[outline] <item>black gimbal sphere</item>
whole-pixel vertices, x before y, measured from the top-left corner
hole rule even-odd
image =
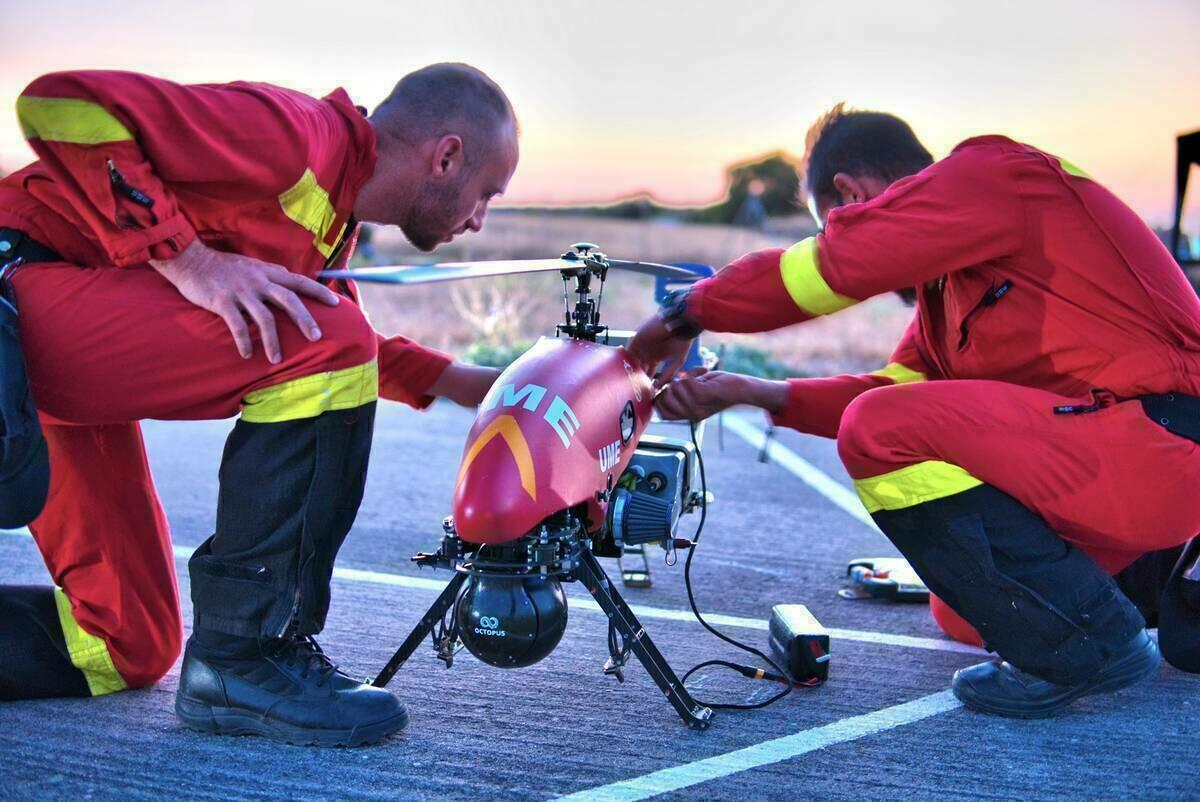
[[[503,668],[526,667],[539,661],[553,651],[565,631],[567,620],[567,600],[559,580],[522,577],[487,577],[475,576],[470,578],[457,612],[460,637],[469,651],[484,663]]]

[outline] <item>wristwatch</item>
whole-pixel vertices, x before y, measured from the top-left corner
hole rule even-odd
[[[687,307],[688,289],[680,289],[668,293],[663,299],[658,314],[666,329],[674,338],[690,340],[698,336],[704,330],[688,313]]]

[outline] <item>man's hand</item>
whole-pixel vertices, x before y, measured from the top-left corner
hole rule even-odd
[[[496,368],[470,365],[454,362],[447,367],[427,391],[428,395],[447,398],[463,406],[478,406],[502,371]]]
[[[772,413],[781,411],[788,401],[788,386],[786,382],[771,381],[723,371],[700,371],[678,379],[665,386],[656,398],[655,407],[661,417],[667,420],[681,419],[699,421],[739,404],[747,404],[760,407]]]
[[[648,373],[654,371],[660,363],[664,366],[655,378],[655,386],[661,386],[669,381],[680,368],[694,340],[679,338],[671,334],[659,316],[655,315],[645,322],[637,331],[625,349],[633,360]]]
[[[248,360],[254,353],[246,316],[257,326],[269,361],[276,365],[282,358],[276,323],[268,304],[284,310],[310,342],[319,340],[323,334],[300,299],[301,294],[332,307],[339,303],[339,295],[312,279],[290,272],[284,267],[244,256],[210,249],[197,239],[175,258],[168,260],[152,260],[150,264],[174,285],[188,301],[221,317],[229,328],[240,355]]]

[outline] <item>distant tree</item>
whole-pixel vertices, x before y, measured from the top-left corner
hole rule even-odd
[[[631,197],[603,205],[580,205],[565,207],[524,207],[515,211],[528,214],[583,215],[643,220],[666,215],[688,221],[724,224],[735,224],[760,227],[765,218],[793,215],[798,211],[796,200],[800,188],[796,163],[780,150],[733,165],[726,169],[727,190],[723,200],[707,207],[674,207],[656,203],[648,193],[639,193]]]
[[[797,212],[796,200],[799,190],[799,180],[796,169],[796,164],[783,153],[777,151],[753,160],[733,165],[727,169],[727,196],[717,204],[696,210],[692,218],[696,221],[728,224],[737,221],[740,212],[747,207],[747,201],[752,192],[759,195],[763,209],[768,217],[784,216]]]

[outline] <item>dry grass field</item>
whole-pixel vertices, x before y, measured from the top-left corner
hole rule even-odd
[[[720,267],[745,252],[759,248],[786,246],[812,232],[806,220],[775,221],[764,232],[717,225],[688,224],[664,219],[644,221],[592,217],[522,214],[501,211],[491,214],[483,231],[463,237],[436,253],[437,261],[556,257],[578,240],[597,243],[609,256],[661,262],[698,262]],[[401,333],[434,347],[459,355],[476,340],[507,346],[550,333],[562,314],[562,281],[554,274],[407,288],[362,285],[374,325],[385,333]],[[912,314],[896,297],[879,297],[828,318],[772,334],[706,336],[706,344],[736,343],[761,349],[800,374],[818,375],[875,369],[883,365]],[[644,277],[620,274],[610,277],[603,302],[604,320],[614,328],[633,328],[653,311],[652,281]],[[431,256],[415,251],[395,228],[375,232],[374,245],[385,262],[410,264],[431,261]]]

